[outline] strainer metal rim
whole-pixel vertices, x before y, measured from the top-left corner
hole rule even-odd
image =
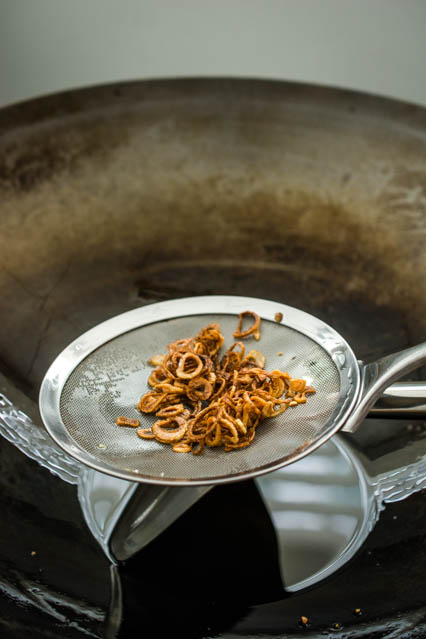
[[[321,320],[303,311],[277,302],[256,298],[236,296],[204,296],[170,300],[141,307],[118,315],[99,324],[76,339],[60,353],[50,366],[41,385],[39,397],[40,414],[47,431],[54,441],[73,458],[98,471],[127,480],[159,485],[190,486],[213,484],[222,484],[255,477],[271,472],[296,461],[318,448],[342,428],[357,402],[361,384],[361,376],[359,364],[350,346],[338,332]],[[61,419],[60,404],[62,391],[70,375],[81,362],[95,350],[113,339],[131,331],[150,324],[182,317],[213,314],[236,315],[247,309],[253,310],[264,320],[275,322],[275,315],[282,312],[283,318],[281,324],[307,336],[322,347],[330,355],[340,375],[341,391],[335,410],[329,420],[334,425],[322,435],[293,454],[252,470],[248,470],[226,477],[222,476],[206,478],[175,479],[147,476],[135,470],[117,468],[89,453],[74,441]]]

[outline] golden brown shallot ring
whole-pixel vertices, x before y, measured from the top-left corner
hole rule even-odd
[[[306,386],[306,381],[303,379],[292,379],[290,382],[290,390],[297,392],[303,392]]]
[[[197,377],[189,381],[186,392],[189,399],[194,401],[203,400],[207,400],[212,394],[213,389],[212,385],[206,378],[202,377]]]
[[[294,401],[295,401],[299,404],[306,403],[307,400],[305,394],[303,393],[296,393],[294,396]]]
[[[218,377],[216,380],[216,384],[214,389],[214,393],[212,394],[211,399],[213,399],[217,397],[221,394],[224,389],[226,385],[226,379],[223,377]]]
[[[192,448],[191,445],[188,444],[184,442],[181,441],[171,446],[173,447],[172,448],[173,452],[180,453],[187,453],[191,452]]]
[[[230,432],[230,436],[228,433],[222,435],[223,441],[231,443],[238,443],[239,435],[236,427],[230,420],[225,418],[220,418],[219,422],[221,426],[226,428],[226,430]]]
[[[196,341],[204,345],[210,357],[214,356],[218,352],[224,341],[224,338],[220,331],[220,327],[218,323],[213,323],[203,328],[196,336]]]
[[[236,347],[240,349],[239,353],[238,352],[239,356],[240,361],[242,361],[244,357],[245,351],[245,346],[242,341],[237,341],[229,348],[227,352],[237,352],[239,351],[235,351]]]
[[[222,442],[221,429],[220,423],[216,423],[215,426],[214,430],[213,430],[207,435],[205,440],[207,445],[210,447],[215,447],[220,446]]]
[[[239,318],[237,330],[233,334],[233,336],[238,339],[242,338],[243,339],[253,334],[254,338],[259,341],[260,337],[260,333],[259,329],[260,325],[260,317],[255,312],[251,311],[245,311],[239,314]],[[249,317],[253,319],[253,323],[247,330],[242,330],[243,323],[244,317]]]
[[[169,379],[168,374],[167,376],[163,368],[159,367],[156,367],[151,373],[148,379],[148,383],[150,386],[155,388],[157,384],[164,382]]]
[[[238,431],[245,435],[247,432],[247,428],[241,420],[240,418],[236,418],[235,421],[235,425]]]
[[[193,446],[191,450],[192,454],[197,455],[201,454],[203,452],[205,443],[205,437],[204,439],[197,441]]]
[[[252,350],[247,353],[247,354],[245,358],[242,363],[242,366],[244,366],[248,363],[252,364],[253,363],[256,367],[261,368],[263,369],[265,364],[265,358],[263,354],[256,350]]]
[[[161,403],[165,400],[167,396],[163,393],[159,393],[155,391],[152,391],[145,394],[140,400],[137,406],[138,410],[145,413],[150,413],[155,411]]]
[[[181,403],[173,405],[167,406],[163,408],[156,412],[156,416],[166,418],[175,417],[184,413],[185,411],[184,407],[182,403]]]
[[[169,344],[167,348],[168,348],[169,353],[172,353],[176,351],[182,350],[188,347],[193,339],[189,338],[187,339],[181,339],[176,341],[171,344]]]
[[[255,434],[255,430],[253,429],[246,439],[237,443],[233,444],[231,443],[227,443],[225,447],[225,451],[228,452],[232,450],[239,449],[249,446],[252,442],[254,438]]]
[[[187,429],[187,422],[179,417],[175,417],[169,419],[159,420],[152,425],[152,432],[157,440],[163,443],[175,443],[183,439]],[[178,427],[171,428],[175,423]]]
[[[137,419],[129,418],[121,416],[116,419],[116,424],[120,426],[126,426],[135,428],[136,427],[140,426],[140,421]]]
[[[198,376],[203,369],[203,363],[200,357],[193,353],[187,352],[180,357],[176,372],[178,377],[184,379],[191,379]]]
[[[180,386],[175,384],[165,383],[160,383],[155,387],[157,391],[162,391],[160,392],[165,393],[179,395],[185,394],[185,389]]]
[[[150,440],[154,439],[155,438],[154,434],[150,428],[142,429],[144,428],[138,428],[136,432],[139,437],[143,439]]]

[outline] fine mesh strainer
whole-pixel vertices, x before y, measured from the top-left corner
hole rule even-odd
[[[367,365],[358,362],[351,348],[337,332],[319,319],[294,308],[266,300],[231,296],[212,296],[175,300],[154,304],[122,314],[95,327],[70,344],[51,365],[42,384],[40,394],[40,412],[49,434],[70,455],[101,472],[132,481],[177,486],[225,483],[266,473],[298,460],[316,449],[340,429],[353,431],[383,390],[399,377],[426,362],[426,343]],[[169,446],[138,438],[134,429],[115,426],[115,420],[120,415],[139,418],[142,427],[150,427],[156,419],[150,415],[141,415],[135,407],[139,399],[148,389],[147,380],[152,369],[147,362],[153,355],[165,352],[167,344],[180,338],[193,336],[207,323],[218,322],[225,337],[225,348],[233,344],[238,314],[246,310],[253,310],[262,318],[260,342],[248,339],[246,345],[259,350],[266,356],[265,369],[287,371],[293,377],[302,377],[317,390],[306,402],[260,424],[253,445],[245,449],[228,452],[218,448],[206,448],[200,456],[174,453]],[[276,313],[282,313],[282,322],[275,321]]]

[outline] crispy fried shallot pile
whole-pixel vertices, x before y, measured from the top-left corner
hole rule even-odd
[[[195,337],[178,340],[168,345],[167,354],[154,356],[149,362],[155,367],[147,381],[153,389],[142,396],[137,406],[142,413],[152,413],[158,418],[151,428],[137,428],[137,435],[143,439],[155,439],[159,442],[171,445],[174,452],[200,454],[205,447],[223,447],[225,451],[245,448],[253,442],[257,428],[263,419],[279,415],[289,408],[306,402],[306,395],[316,392],[302,379],[292,379],[288,373],[277,370],[269,372],[264,370],[265,358],[258,350],[250,350],[247,354],[244,343],[238,340],[220,358],[219,351],[224,341],[219,324],[206,325]],[[239,314],[238,328],[234,333],[236,339],[244,339],[252,335],[257,341],[260,337],[260,317],[251,310]],[[118,417],[116,424],[124,426],[139,426],[139,421]],[[248,329],[242,330],[244,318],[252,318],[252,323]]]

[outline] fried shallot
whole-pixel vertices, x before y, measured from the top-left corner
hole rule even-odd
[[[173,452],[200,454],[207,447],[223,447],[226,452],[248,447],[254,440],[257,427],[265,418],[276,417],[288,409],[306,403],[306,396],[315,392],[314,388],[306,385],[305,379],[292,379],[288,373],[278,370],[264,371],[265,357],[258,350],[251,350],[246,355],[244,343],[236,341],[223,355],[218,355],[224,341],[219,324],[213,323],[205,327],[193,338],[180,339],[167,346],[167,354],[153,356],[149,362],[156,367],[147,380],[152,389],[141,397],[137,406],[141,413],[155,413],[157,419],[151,428],[137,428],[137,435],[143,439],[154,439],[161,443],[171,445]],[[252,311],[240,312],[237,330],[233,333],[235,338],[244,339],[252,335],[256,339],[260,339],[260,317]],[[243,330],[243,318],[250,318],[254,321],[248,329]],[[125,424],[123,418],[122,425],[136,425],[134,419]]]

